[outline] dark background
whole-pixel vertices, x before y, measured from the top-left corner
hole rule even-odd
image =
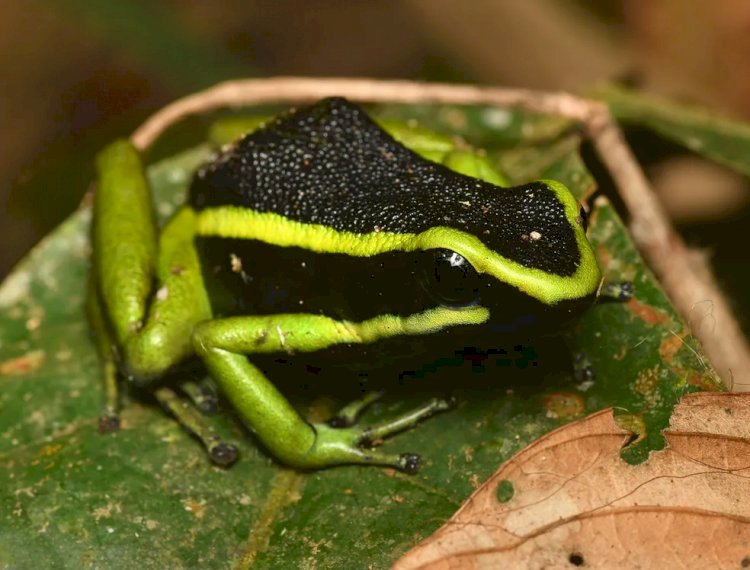
[[[745,0],[607,0],[556,0],[492,1],[408,0],[388,2],[381,0],[280,0],[276,1],[132,0],[4,0],[0,5],[0,277],[4,276],[26,251],[76,207],[91,181],[93,154],[110,139],[130,133],[145,117],[173,99],[229,78],[270,76],[279,74],[395,77],[494,84],[582,92],[608,80],[627,80],[647,90],[706,105],[738,117],[750,117],[750,4]],[[711,250],[730,291],[735,273],[746,271],[743,251],[747,195],[746,181],[723,169],[689,156],[675,157],[656,149],[646,160],[650,175],[690,243]]]

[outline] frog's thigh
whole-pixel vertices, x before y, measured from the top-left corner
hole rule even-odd
[[[123,344],[128,372],[133,379],[143,381],[159,376],[192,353],[191,334],[197,323],[210,318],[211,312],[204,285],[198,256],[193,242],[195,213],[188,209],[183,209],[169,222],[160,235],[159,246],[159,261],[157,269],[158,286],[143,327],[129,335]]]

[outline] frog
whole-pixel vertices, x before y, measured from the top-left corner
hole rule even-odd
[[[453,138],[374,119],[361,106],[341,97],[329,97],[285,112],[254,127],[234,142],[224,145],[194,175],[183,206],[159,229],[141,155],[127,139],[116,140],[99,153],[93,209],[89,313],[104,367],[106,398],[101,431],[118,429],[118,378],[137,386],[153,386],[156,397],[201,439],[214,463],[229,465],[237,458],[237,447],[218,439],[162,379],[188,362],[200,362],[225,398],[271,456],[285,466],[306,470],[342,465],[379,465],[415,474],[423,463],[419,453],[389,453],[374,445],[452,406],[451,398],[435,397],[413,410],[376,425],[361,425],[360,415],[380,395],[369,392],[328,421],[309,422],[290,403],[256,361],[266,355],[298,358],[334,352],[338,362],[356,362],[397,352],[424,357],[434,347],[471,346],[475,338],[504,338],[563,328],[595,302],[603,278],[586,233],[586,212],[567,187],[556,180],[540,180],[510,187],[485,154]]]

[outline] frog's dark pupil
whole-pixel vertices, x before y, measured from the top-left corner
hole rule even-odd
[[[468,261],[458,253],[447,249],[433,250],[433,260],[427,269],[429,273],[424,284],[428,289],[442,304],[452,306],[461,306],[471,304],[479,300],[480,276]]]

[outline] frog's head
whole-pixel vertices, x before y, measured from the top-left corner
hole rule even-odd
[[[552,181],[542,181],[522,186],[494,191],[503,194],[500,208],[493,202],[491,193],[483,204],[471,204],[474,216],[462,216],[463,227],[435,227],[419,234],[419,247],[424,253],[420,271],[423,287],[440,306],[461,310],[481,306],[488,310],[487,325],[501,331],[508,331],[528,325],[538,325],[547,329],[556,328],[591,304],[595,297],[601,280],[601,274],[591,246],[586,237],[586,214],[565,185]]]

